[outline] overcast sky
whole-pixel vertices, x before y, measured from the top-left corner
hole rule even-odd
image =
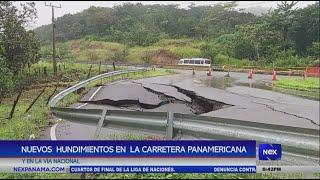
[[[141,3],[145,5],[154,4],[178,4],[182,8],[187,8],[192,2],[196,5],[213,5],[219,3],[224,3],[228,1],[78,1],[37,1],[35,2],[38,14],[38,19],[33,23],[29,25],[28,29],[32,29],[38,27],[42,25],[51,24],[51,8],[46,6],[45,7],[45,2],[47,2],[47,4],[51,3],[58,6],[61,4],[61,8],[55,8],[55,18],[60,17],[66,14],[70,13],[72,14],[83,11],[91,6],[109,7],[113,7],[115,5],[120,5],[126,2],[137,3]],[[279,1],[238,1],[238,8],[245,8],[257,6],[268,7],[268,8],[272,7],[276,7]],[[299,1],[297,5],[299,7],[305,7],[310,4],[313,4],[318,1]],[[16,2],[14,3],[17,4],[24,3],[24,1]]]

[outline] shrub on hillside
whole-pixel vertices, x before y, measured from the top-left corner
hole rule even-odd
[[[14,76],[12,72],[6,67],[4,61],[3,61],[0,56],[0,99],[4,97],[12,92],[14,88]]]
[[[298,56],[293,54],[292,51],[283,51],[279,53],[278,53],[276,57],[276,60],[272,63],[274,63],[274,66],[279,67],[301,67],[309,65],[313,63],[314,59],[310,57],[298,57]]]

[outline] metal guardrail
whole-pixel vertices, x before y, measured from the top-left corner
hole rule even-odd
[[[103,113],[104,109],[83,109],[61,108],[52,108],[53,114],[58,117],[67,120],[79,123],[95,125],[100,122],[101,126],[106,125],[116,125],[134,127],[153,130],[161,130],[166,133],[166,138],[171,139],[178,136],[180,134],[212,139],[247,139],[256,140],[257,142],[272,143],[278,143],[282,145],[284,151],[301,154],[315,156],[319,156],[319,131],[302,128],[295,128],[287,126],[266,124],[262,123],[252,122],[214,117],[194,115],[189,115],[170,112],[144,112],[115,110],[107,110]]]
[[[145,68],[134,68],[132,69],[117,71],[110,72],[98,75],[88,79],[80,82],[73,86],[59,93],[55,96],[49,101],[49,106],[51,107],[55,107],[58,102],[59,101],[66,96],[71,93],[87,85],[92,82],[97,80],[100,79],[116,75],[128,73],[137,71],[148,70]]]
[[[81,82],[61,92],[51,99],[49,103],[52,113],[59,118],[75,122],[89,124],[94,124],[98,125],[95,135],[98,135],[102,126],[108,124],[113,124],[125,126],[156,130],[162,130],[166,135],[166,139],[171,139],[183,134],[212,139],[250,139],[258,141],[256,142],[275,143],[283,144],[283,151],[319,157],[319,130],[314,129],[298,128],[288,126],[268,124],[231,119],[195,115],[191,115],[169,112],[147,112],[127,111],[117,110],[95,109],[83,109],[63,108],[55,107],[58,101],[67,95],[88,84],[98,79],[131,72],[147,70],[145,67],[137,69],[118,71],[102,74]]]

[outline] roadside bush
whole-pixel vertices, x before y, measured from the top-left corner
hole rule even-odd
[[[163,39],[153,45],[156,46],[162,46],[160,47],[172,46],[181,47],[186,46],[190,46],[194,43],[193,40],[194,39]]]
[[[274,66],[281,67],[300,67],[310,65],[314,62],[313,58],[309,57],[299,57],[296,55],[292,55],[294,54],[290,51],[285,51],[287,52],[281,51],[283,52],[278,53],[274,62]]]
[[[178,56],[181,58],[187,58],[202,57],[202,53],[200,49],[199,48],[195,48],[188,46],[184,47],[171,47],[170,46],[169,51]]]
[[[238,68],[240,68],[244,66],[257,66],[258,64],[258,62],[247,59],[238,59],[231,57],[226,56],[228,55],[217,54],[214,59],[212,64],[225,65],[229,66],[228,65]]]
[[[0,99],[5,96],[12,93],[14,88],[14,76],[12,72],[6,67],[4,62],[0,57]]]
[[[316,66],[320,67],[320,59],[316,59],[318,60],[314,60],[310,65],[312,66]]]
[[[202,56],[202,57],[206,58],[210,58],[213,61],[217,55],[218,53],[218,48],[216,44],[214,43],[204,43],[202,44],[201,44],[200,48]]]

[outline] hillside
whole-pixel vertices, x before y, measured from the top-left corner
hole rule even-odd
[[[56,19],[56,37],[57,41],[62,42],[69,40],[82,38],[86,36],[90,36],[97,39],[98,38],[105,41],[113,41],[130,45],[134,45],[145,46],[150,45],[164,38],[200,38],[206,36],[208,28],[211,30],[210,37],[217,37],[225,33],[232,33],[237,25],[255,22],[256,18],[253,14],[249,13],[239,12],[233,9],[234,3],[216,6],[191,6],[188,10],[179,8],[177,5],[147,5],[126,3],[120,6],[116,6],[112,8],[98,7],[91,7],[79,13],[65,15]],[[45,25],[34,30],[39,37],[42,43],[49,43],[51,40],[51,25]],[[229,17],[229,24],[225,24],[225,16]],[[217,16],[215,20],[211,20],[213,15]],[[228,12],[223,9],[229,8]],[[217,28],[218,26],[224,29]]]
[[[112,61],[116,61],[123,62],[129,64],[140,64],[145,63],[154,64],[152,63],[161,64],[176,64],[180,58],[187,57],[198,57],[203,56],[201,51],[201,47],[204,43],[200,41],[196,41],[192,39],[181,39],[177,40],[171,39],[164,39],[150,46],[145,47],[141,46],[137,46],[129,47],[123,44],[119,43],[103,41],[97,41],[84,38],[82,39],[72,40],[62,43],[57,43],[57,55],[58,59],[62,60],[81,62],[90,62],[99,63],[100,61],[103,63],[111,63]],[[44,45],[41,49],[41,53],[45,59],[51,59],[51,45]]]
[[[119,61],[129,63],[156,63],[175,64],[179,58],[188,57],[205,57],[214,59],[214,63],[224,64],[229,63],[233,65],[250,65],[301,66],[317,64],[319,55],[319,2],[301,9],[295,9],[296,2],[279,2],[278,7],[269,12],[256,15],[252,14],[252,9],[237,11],[236,1],[213,6],[196,6],[192,5],[187,9],[182,9],[175,5],[147,5],[126,3],[112,8],[92,7],[76,14],[68,14],[56,19],[56,39],[58,43],[58,58],[65,58],[75,61]],[[52,29],[51,25],[45,25],[34,30],[42,45],[41,55],[50,58],[51,52],[50,46]]]

